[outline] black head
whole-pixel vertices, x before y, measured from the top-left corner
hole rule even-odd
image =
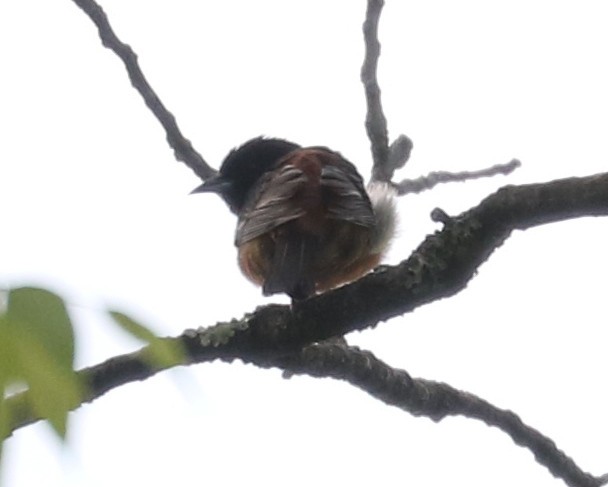
[[[300,146],[296,144],[282,139],[258,137],[248,141],[231,151],[223,161],[218,174],[195,189],[191,193],[208,192],[216,192],[223,198],[233,212],[238,214],[245,202],[248,193],[259,178],[266,172],[274,168],[277,161]]]

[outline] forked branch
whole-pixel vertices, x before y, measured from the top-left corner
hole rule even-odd
[[[384,4],[384,0],[368,0],[365,20],[363,24],[363,34],[365,45],[365,54],[361,72],[361,78],[364,88],[367,109],[365,124],[367,134],[370,142],[373,161],[372,174],[372,180],[393,183],[399,195],[421,192],[432,188],[439,183],[459,182],[502,174],[507,175],[522,164],[517,160],[476,171],[464,171],[455,173],[444,171],[434,172],[416,179],[406,179],[398,183],[393,182],[395,171],[404,167],[409,159],[413,147],[413,143],[407,136],[402,134],[389,144],[388,125],[382,105],[381,90],[377,75],[378,64],[381,51],[381,45],[378,38],[378,26]]]

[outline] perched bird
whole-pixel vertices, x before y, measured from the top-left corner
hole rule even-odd
[[[251,281],[261,286],[264,294],[286,293],[297,301],[356,279],[378,265],[394,233],[395,225],[395,211],[392,188],[385,184],[372,185],[369,194],[355,166],[338,153],[325,147],[303,147],[282,139],[257,137],[232,150],[224,160],[218,174],[195,189],[192,193],[213,192],[219,194],[238,218],[235,241],[240,269]]]

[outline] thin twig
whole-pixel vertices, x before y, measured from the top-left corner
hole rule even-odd
[[[380,89],[377,78],[377,69],[380,52],[380,43],[378,39],[378,25],[381,12],[384,4],[384,0],[368,0],[365,20],[363,26],[365,49],[365,56],[361,71],[361,80],[364,86],[367,108],[367,112],[365,125],[370,142],[373,159],[372,179],[379,181],[389,181],[392,175],[387,173],[386,167],[389,156],[389,151],[387,121],[382,109]]]
[[[455,173],[443,171],[432,172],[425,176],[420,177],[416,179],[406,179],[394,185],[399,195],[418,193],[431,189],[440,183],[457,182],[463,182],[469,180],[498,175],[508,175],[516,169],[521,166],[520,160],[514,159],[505,164],[499,164],[483,169],[475,171],[464,171]]]
[[[176,159],[186,164],[196,175],[205,180],[214,175],[216,171],[210,167],[202,157],[193,147],[190,141],[183,136],[172,113],[168,111],[157,95],[149,84],[140,68],[135,52],[118,38],[114,32],[103,9],[93,0],[73,0],[97,26],[103,45],[114,52],[123,62],[127,70],[132,85],[140,94],[148,107],[164,128],[169,145],[173,148]]]

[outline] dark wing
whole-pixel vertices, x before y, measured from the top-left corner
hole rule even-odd
[[[235,240],[237,246],[263,235],[281,225],[306,215],[306,209],[298,203],[294,197],[299,190],[315,179],[320,187],[326,217],[337,220],[347,221],[360,226],[371,227],[375,226],[375,216],[361,177],[353,164],[343,158],[340,154],[323,147],[313,147],[300,150],[309,153],[300,159],[296,159],[267,173],[250,193],[249,199],[245,204],[239,219]],[[320,168],[320,172],[314,177],[315,170],[310,168]]]
[[[331,153],[338,158],[334,164],[327,164],[323,166],[321,177],[321,185],[328,196],[327,216],[333,219],[342,220],[366,227],[371,227],[375,225],[375,219],[373,209],[362,180],[354,165],[336,153]]]
[[[303,216],[306,211],[292,203],[292,199],[299,186],[306,183],[307,179],[304,173],[299,169],[291,165],[285,165],[266,174],[251,193],[250,198],[246,203],[237,225],[235,240],[237,246],[256,238],[272,230],[278,226]]]

